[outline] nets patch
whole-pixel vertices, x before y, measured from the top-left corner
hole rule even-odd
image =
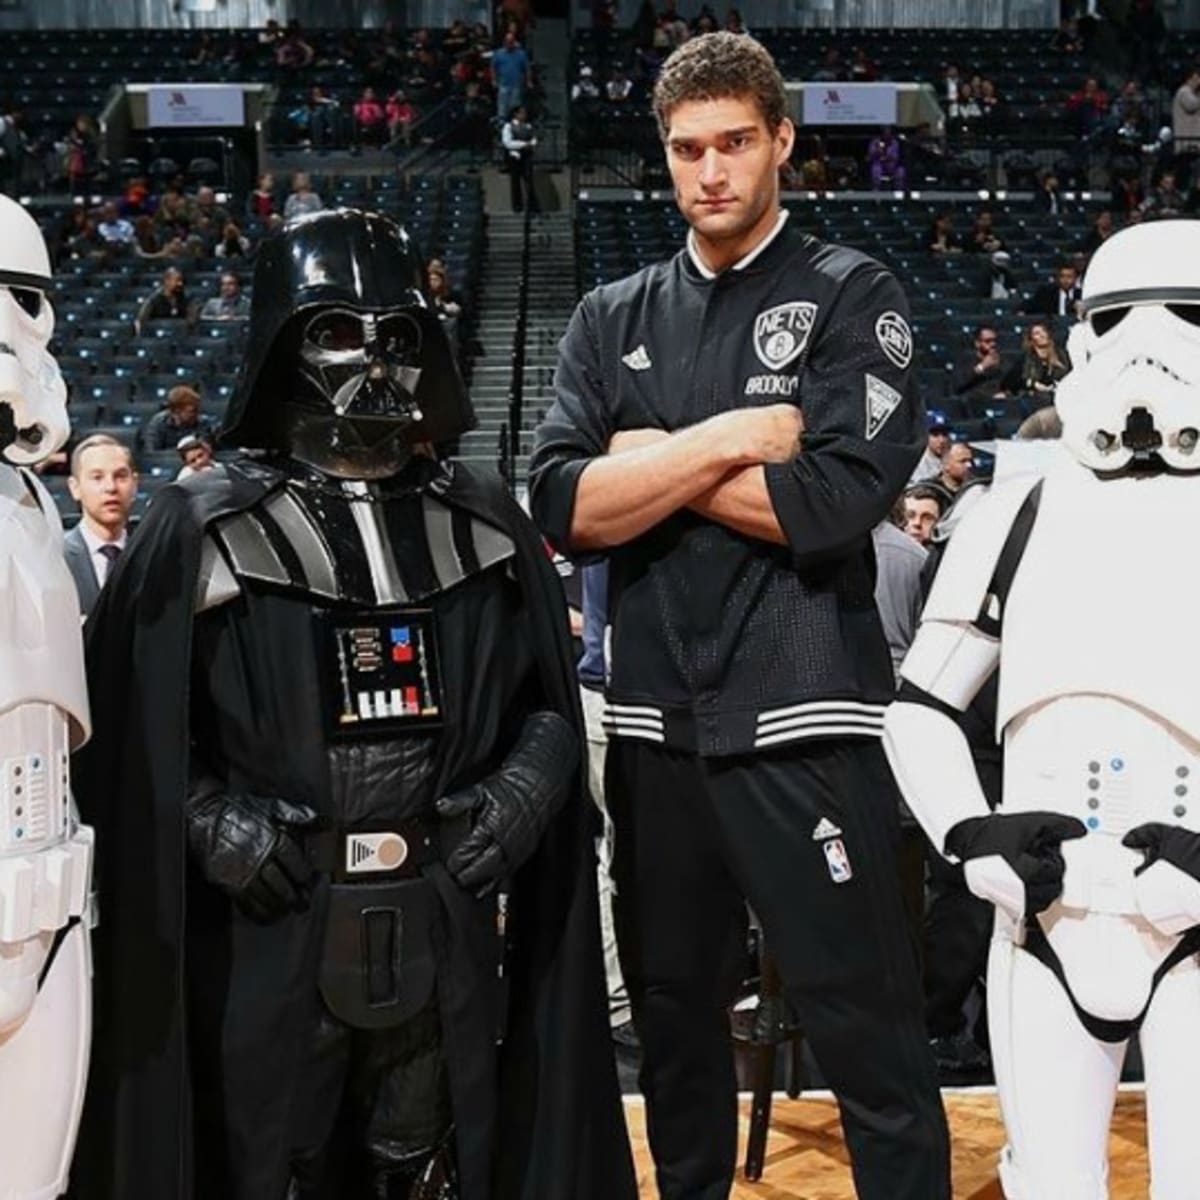
[[[754,349],[761,362],[771,370],[780,370],[796,359],[805,350],[819,306],[811,302],[799,301],[779,305],[759,313],[755,319],[753,333]]]
[[[865,373],[865,397],[866,413],[865,434],[866,440],[872,440],[885,424],[902,400],[901,392],[870,373]]]
[[[875,333],[881,349],[887,358],[898,368],[902,370],[907,369],[912,360],[913,344],[911,330],[906,320],[897,312],[890,310],[881,314],[875,323]]]

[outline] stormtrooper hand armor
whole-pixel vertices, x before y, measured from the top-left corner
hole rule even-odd
[[[969,818],[956,824],[947,835],[945,850],[964,862],[967,882],[973,893],[1006,909],[1016,920],[1045,910],[1061,894],[1065,865],[1061,850],[1062,841],[1085,836],[1087,828],[1075,818],[1047,812],[1026,812],[1011,814],[995,813],[985,817]]]

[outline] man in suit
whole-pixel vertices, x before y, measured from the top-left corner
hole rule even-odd
[[[116,439],[101,433],[82,440],[72,453],[69,489],[81,508],[81,521],[64,538],[64,553],[79,594],[81,613],[86,619],[125,547],[129,517],[137,491],[138,476],[131,451]]]
[[[1064,262],[1057,268],[1055,281],[1037,288],[1030,298],[1025,310],[1026,314],[1064,317],[1074,321],[1078,315],[1077,307],[1082,295],[1078,269],[1073,263]]]

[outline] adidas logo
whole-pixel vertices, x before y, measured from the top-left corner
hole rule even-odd
[[[638,345],[635,350],[621,357],[624,364],[633,370],[638,371],[650,369],[652,363],[643,343]]]
[[[842,835],[842,830],[838,827],[826,817],[822,817],[818,824],[813,831],[811,836],[813,840],[823,840],[840,836]]]

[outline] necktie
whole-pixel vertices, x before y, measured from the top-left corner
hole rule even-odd
[[[106,560],[106,569],[104,579],[102,585],[108,581],[114,571],[116,563],[122,553],[122,547],[113,543],[108,543],[99,547],[99,552]]]

